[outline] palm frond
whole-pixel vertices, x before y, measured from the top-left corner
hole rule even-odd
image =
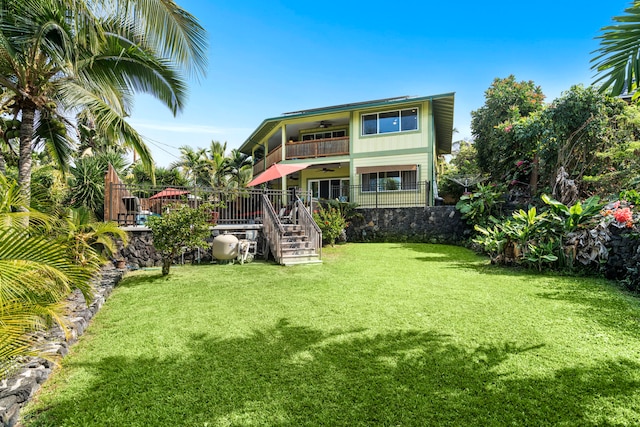
[[[600,40],[600,46],[595,52],[596,56],[591,60],[593,69],[596,73],[594,84],[599,85],[601,91],[609,91],[612,95],[616,96],[626,92],[630,93],[638,87],[640,76],[640,4],[636,4],[625,10],[626,15],[614,17],[613,20],[619,24],[602,27],[603,34],[596,38]]]

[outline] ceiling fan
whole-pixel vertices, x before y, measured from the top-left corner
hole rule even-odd
[[[320,121],[319,126],[319,128],[327,128],[331,126],[331,123],[323,120],[324,121]]]
[[[326,173],[327,172],[332,172],[336,170],[324,167],[323,169],[322,167],[322,172]]]

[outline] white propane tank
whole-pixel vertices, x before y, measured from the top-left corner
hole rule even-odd
[[[222,234],[215,237],[213,241],[212,250],[213,257],[219,260],[228,260],[236,258],[238,254],[238,238],[231,234]]]

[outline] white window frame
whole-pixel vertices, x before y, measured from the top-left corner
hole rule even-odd
[[[420,118],[419,107],[411,107],[413,108],[408,108],[389,110],[367,113],[361,113],[360,119],[361,121],[360,132],[361,136],[367,137],[365,136],[381,135],[420,131]],[[398,113],[398,130],[384,132],[380,132],[380,114]],[[416,120],[416,127],[409,129],[402,129],[402,111],[415,110]],[[375,133],[365,133],[365,122],[364,118],[367,116],[376,116],[376,128]]]

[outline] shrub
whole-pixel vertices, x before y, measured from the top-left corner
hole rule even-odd
[[[334,246],[336,239],[340,236],[343,231],[349,224],[340,210],[334,207],[330,207],[324,208],[320,205],[319,208],[313,215],[314,219],[322,231],[323,236],[323,240]]]
[[[489,217],[502,216],[502,206],[505,201],[505,187],[492,184],[483,185],[479,183],[476,191],[462,196],[456,207],[461,213],[463,218],[470,224],[484,226],[489,224]]]
[[[210,236],[210,225],[212,204],[204,204],[197,208],[192,208],[187,205],[177,203],[170,208],[169,212],[162,215],[149,217],[146,223],[153,233],[153,244],[162,257],[162,275],[169,274],[171,264],[183,247],[197,248],[207,246],[206,238]]]

